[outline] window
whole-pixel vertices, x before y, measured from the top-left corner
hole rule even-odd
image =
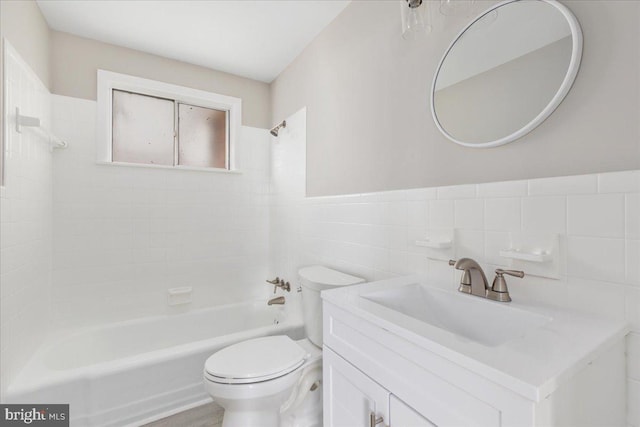
[[[99,131],[98,162],[132,164],[178,168],[201,168],[234,170],[233,152],[240,125],[241,100],[202,91],[99,70],[98,75],[98,127]]]

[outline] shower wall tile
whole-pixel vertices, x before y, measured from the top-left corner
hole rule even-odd
[[[189,308],[206,307],[265,297],[268,290],[263,284],[267,272],[269,168],[269,138],[266,130],[244,127],[236,154],[241,173],[228,173],[175,170],[95,164],[95,101],[53,95],[53,111],[56,116],[55,131],[69,142],[69,148],[56,154],[53,163],[53,221],[55,233],[53,247],[53,317],[59,326],[99,323],[174,312],[178,309],[167,305],[167,288],[189,286],[193,287],[193,302]]]
[[[47,140],[32,128],[25,128],[19,133],[15,128],[15,107],[19,108],[21,114],[40,118],[42,126],[50,128],[51,122],[50,94],[35,74],[7,42],[5,48],[5,81],[7,108],[4,183],[0,190],[0,402],[7,387],[13,380],[27,359],[40,344],[48,332],[52,253],[52,200],[51,167],[52,157]]]

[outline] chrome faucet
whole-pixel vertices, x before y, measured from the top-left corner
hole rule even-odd
[[[266,280],[266,282],[271,284],[274,285],[274,295],[276,292],[278,287],[282,288],[285,291],[290,292],[291,286],[290,288],[290,284],[288,281],[286,282],[278,277],[274,278],[276,279],[270,280]]]
[[[267,304],[270,306],[275,304],[277,305],[281,305],[285,304],[285,297],[283,296],[279,296],[281,297],[276,297],[269,300]]]
[[[489,288],[488,282],[485,274],[482,268],[475,260],[468,258],[462,258],[458,260],[450,260],[449,264],[455,268],[463,271],[463,273],[458,290],[461,292],[483,297],[487,297],[487,291]]]
[[[462,292],[502,302],[509,302],[512,300],[509,294],[506,281],[504,278],[504,274],[521,278],[524,277],[524,271],[495,269],[496,276],[491,287],[489,286],[484,272],[481,267],[475,260],[468,258],[462,258],[458,260],[450,260],[448,264],[463,272],[458,290]]]

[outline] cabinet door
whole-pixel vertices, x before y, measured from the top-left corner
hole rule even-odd
[[[436,425],[407,405],[396,397],[392,395],[390,397],[390,427],[437,427]]]
[[[324,384],[323,407],[324,426],[333,427],[373,427],[371,421],[371,415],[375,414],[375,419],[379,420],[377,427],[387,426],[389,417],[389,392],[331,350],[325,346],[323,350],[323,380]]]

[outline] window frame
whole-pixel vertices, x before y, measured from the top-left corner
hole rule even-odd
[[[184,170],[196,170],[220,172],[237,172],[236,156],[242,121],[242,100],[238,98],[162,82],[119,73],[102,70],[97,71],[97,109],[96,162],[100,164],[109,164],[113,165]],[[186,166],[175,164],[171,166],[121,162],[114,162],[112,150],[112,106],[113,98],[112,94],[114,89],[149,96],[173,100],[176,107],[180,103],[206,108],[227,111],[227,168],[200,167]],[[178,118],[174,113],[174,151],[178,150]]]

